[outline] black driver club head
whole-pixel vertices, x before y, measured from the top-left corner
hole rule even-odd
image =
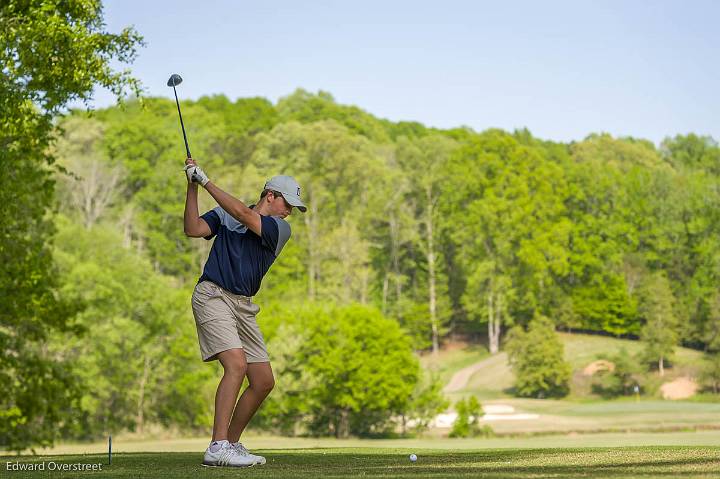
[[[172,74],[168,80],[167,85],[168,86],[174,87],[182,83],[182,77],[178,74]]]

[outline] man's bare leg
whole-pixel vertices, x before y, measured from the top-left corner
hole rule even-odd
[[[217,389],[215,401],[215,411],[212,441],[228,440],[228,428],[238,394],[248,369],[245,354],[242,349],[229,349],[218,354],[218,358],[224,369],[224,373]]]
[[[229,442],[237,442],[249,422],[261,404],[274,387],[274,379],[271,367],[269,362],[263,362],[259,363],[251,363],[247,364],[247,374],[249,385],[243,392],[235,407],[233,415],[229,425],[228,438]]]

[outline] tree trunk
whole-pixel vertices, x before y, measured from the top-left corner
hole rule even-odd
[[[73,189],[73,200],[76,205],[82,212],[84,219],[84,225],[87,230],[93,229],[92,228],[111,202],[116,192],[116,186],[119,179],[119,171],[115,169],[109,170],[102,167],[101,163],[94,158],[87,167],[83,169],[83,177],[80,184]]]
[[[498,295],[496,307],[494,304],[494,293],[490,293],[488,296],[488,347],[490,354],[495,354],[499,352],[499,346],[500,328],[501,324],[500,320],[502,300],[501,295]]]
[[[342,241],[339,246],[339,254],[341,263],[343,266],[343,289],[341,293],[343,304],[348,304],[352,300],[356,300],[353,296],[353,283],[354,275],[358,273],[353,270],[353,260],[352,249],[348,241]],[[342,219],[341,229],[349,229],[350,227],[346,223],[345,219]]]
[[[136,248],[137,253],[142,254],[144,251],[144,233],[137,235],[137,239]]]
[[[85,220],[85,226],[86,230],[90,230],[92,227],[94,222],[93,213],[93,207],[92,203],[93,199],[93,193],[95,193],[95,180],[96,164],[94,160],[91,164],[91,171],[84,183],[81,190],[83,193],[84,198],[83,213]]]
[[[504,312],[504,295],[501,293],[497,293],[497,307],[495,313],[495,325],[494,332],[495,334],[493,338],[494,348],[495,353],[499,352],[499,348],[501,332],[501,328],[502,320]]]
[[[384,278],[383,284],[382,299],[382,312],[384,316],[387,312],[387,302],[389,286],[389,271],[386,271]]]
[[[664,359],[662,355],[661,355],[658,362],[659,371],[659,375],[662,376],[664,376]]]
[[[349,414],[347,409],[341,409],[339,412],[339,417],[337,421],[336,434],[336,438],[345,438],[349,437]]]
[[[492,325],[494,313],[493,308],[493,296],[490,292],[487,297],[488,309],[488,350],[492,353],[491,345],[492,329]]]
[[[400,302],[402,291],[399,263],[399,222],[392,213],[390,216],[391,251],[391,262],[393,275],[395,282],[396,304]]]
[[[363,305],[367,304],[368,291],[369,287],[369,272],[366,268],[363,272],[361,292],[360,301]]]
[[[317,206],[316,201],[310,201],[309,206],[310,211],[304,217],[308,232],[308,295],[310,300],[316,300],[316,281],[318,274],[318,248],[316,242],[317,238],[316,234],[317,210]]]
[[[433,206],[431,189],[426,189],[427,208],[426,229],[427,251],[429,299],[429,306],[432,334],[432,354],[437,357],[439,350],[439,333],[438,320],[437,316],[435,262],[433,220]]]
[[[140,380],[136,422],[136,430],[139,434],[143,434],[144,420],[144,398],[146,385],[150,371],[150,357],[146,352],[144,359],[144,363],[143,372]]]
[[[122,214],[121,218],[120,223],[123,229],[123,247],[129,250],[132,245],[132,226],[134,218],[134,211],[131,205],[125,208]]]

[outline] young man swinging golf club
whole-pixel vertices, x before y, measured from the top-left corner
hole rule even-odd
[[[290,237],[291,229],[285,218],[291,214],[293,207],[305,213],[306,207],[300,199],[300,186],[291,176],[275,176],[266,182],[258,203],[249,207],[212,183],[204,172],[192,159],[188,157],[185,168],[188,184],[184,216],[184,231],[187,236],[215,239],[203,272],[192,296],[192,306],[203,361],[219,360],[225,371],[216,392],[215,411],[212,440],[204,455],[203,465],[240,467],[266,463],[265,457],[250,453],[238,440],[250,420],[274,386],[274,379],[262,333],[255,319],[260,308],[251,301],[259,289],[262,279]],[[200,216],[198,210],[198,185],[202,185],[220,205]],[[250,384],[237,399],[245,375]]]

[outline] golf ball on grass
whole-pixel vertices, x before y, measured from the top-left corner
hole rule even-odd
[[[417,457],[415,453],[409,455],[409,459],[411,462],[415,462],[417,461]]]

